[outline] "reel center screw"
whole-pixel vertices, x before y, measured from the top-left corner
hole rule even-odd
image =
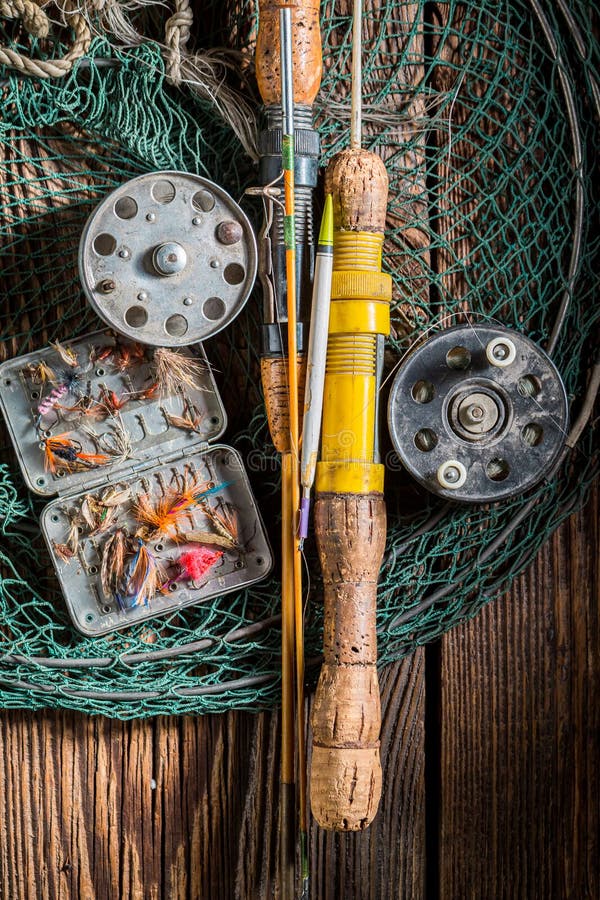
[[[564,445],[568,419],[566,395],[559,373],[541,348],[519,331],[488,325],[465,325],[442,331],[414,348],[400,367],[390,393],[388,420],[393,446],[403,465],[423,486],[440,496],[460,502],[485,503],[516,496],[541,480],[550,469]]]
[[[187,255],[185,249],[177,242],[171,241],[162,244],[155,248],[152,259],[154,267],[159,274],[165,276],[170,276],[180,273],[186,267],[187,261]]]
[[[481,392],[473,392],[462,400],[458,409],[458,419],[461,426],[471,434],[484,434],[492,430],[498,422],[499,416],[498,404],[488,394]]]

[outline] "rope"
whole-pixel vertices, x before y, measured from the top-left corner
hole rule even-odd
[[[91,33],[85,18],[76,9],[71,0],[65,0],[62,9],[69,26],[74,31],[74,40],[72,46],[62,58],[42,60],[33,59],[9,47],[0,45],[0,65],[15,69],[24,74],[42,78],[59,78],[70,72],[76,62],[85,55],[91,42]],[[16,19],[21,19],[25,28],[32,37],[43,38],[47,36],[49,31],[49,23],[47,15],[31,0],[0,0],[0,17]]]
[[[165,32],[165,42],[167,47],[166,64],[166,72],[168,81],[175,86],[180,86],[182,79],[182,56],[188,53],[185,48],[190,37],[193,20],[193,14],[188,0],[175,0],[175,13],[166,21]]]
[[[23,23],[24,28],[32,37],[39,38],[46,38],[49,32],[49,22],[46,13],[32,0],[0,0],[0,17],[8,19],[20,19]]]

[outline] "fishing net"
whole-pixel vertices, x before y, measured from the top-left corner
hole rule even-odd
[[[394,277],[393,329],[386,360],[388,373],[415,339],[427,330],[464,322],[495,321],[519,329],[549,349],[566,385],[573,421],[584,407],[599,308],[593,301],[600,232],[594,219],[599,185],[592,151],[597,133],[597,22],[586,0],[523,0],[434,3],[366,0],[364,18],[364,94],[367,143],[383,155],[391,178],[385,265]],[[0,74],[3,114],[0,125],[2,318],[1,349],[5,358],[95,329],[98,323],[81,295],[76,262],[79,237],[88,214],[108,191],[138,173],[163,168],[187,170],[211,177],[238,199],[254,179],[250,122],[243,144],[187,79],[173,75],[173,59],[188,41],[204,48],[227,43],[236,50],[243,75],[228,74],[229,82],[256,104],[251,62],[257,26],[252,4],[211,2],[196,5],[197,35],[188,14],[185,41],[142,41],[119,47],[102,35],[112,11],[122,9],[140,32],[163,40],[165,8],[101,3],[90,9],[89,43],[74,5],[56,11],[49,41],[21,16],[0,20],[0,59],[23,68],[16,58],[50,63],[66,74],[49,78],[5,67]],[[268,707],[279,700],[279,572],[254,587],[105,638],[85,638],[71,626],[36,523],[41,506],[24,487],[4,431],[0,475],[0,644],[0,703],[8,707],[64,707],[121,717]],[[388,540],[377,600],[380,663],[395,660],[468,618],[509,585],[560,522],[582,504],[598,466],[598,448],[590,425],[550,477],[523,497],[483,507],[453,506],[415,487],[385,445]],[[256,291],[237,321],[208,346],[229,415],[228,439],[243,455],[277,556],[280,469],[269,439],[260,392],[257,343],[260,297]],[[347,142],[351,28],[349,2],[322,3],[325,70],[317,108],[324,163]],[[306,632],[309,679],[316,675],[321,643],[321,581],[313,542],[305,547],[309,579]]]

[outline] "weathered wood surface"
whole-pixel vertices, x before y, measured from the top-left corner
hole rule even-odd
[[[598,866],[600,729],[597,695],[600,680],[598,490],[585,510],[567,521],[505,599],[490,604],[476,619],[450,633],[439,646],[382,671],[384,781],[381,808],[371,829],[362,834],[332,835],[313,827],[311,841],[313,897],[328,900],[500,898],[597,898],[600,894]],[[278,723],[277,714],[244,714],[124,723],[66,713],[4,712],[0,717],[0,896],[14,900],[178,898],[268,898],[276,894]]]
[[[441,897],[449,898],[600,898],[599,836],[600,832],[600,627],[599,616],[600,587],[598,489],[584,512],[571,518],[538,556],[534,565],[519,579],[508,599],[488,606],[476,620],[446,635],[441,650],[440,758],[442,794],[439,817]]]

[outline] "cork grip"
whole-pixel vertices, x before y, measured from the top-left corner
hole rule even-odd
[[[385,228],[388,193],[388,178],[385,166],[381,158],[374,153],[363,149],[348,149],[337,153],[327,167],[325,177],[325,193],[332,193],[335,229],[383,233]]]
[[[319,89],[322,71],[322,54],[319,15],[320,0],[291,0],[287,3],[282,0],[259,0],[259,28],[256,47],[256,73],[259,90],[265,106],[281,104],[279,13],[280,7],[291,7],[292,15],[293,43],[292,45],[293,65],[294,103],[312,105]]]
[[[272,441],[277,453],[289,453],[289,403],[288,380],[288,359],[281,357],[262,357],[261,362],[261,376],[268,422]],[[298,402],[300,411],[304,406],[304,395],[306,372],[306,357],[299,354],[297,358],[298,376]]]
[[[381,494],[343,494],[321,493],[315,505],[315,527],[324,583],[324,660],[316,692],[312,719],[313,739],[311,774],[311,808],[318,823],[325,828],[339,830],[362,830],[368,826],[376,813],[381,792],[382,777],[379,750],[381,715],[376,660],[376,603],[377,581],[385,546],[386,522],[385,502]]]

